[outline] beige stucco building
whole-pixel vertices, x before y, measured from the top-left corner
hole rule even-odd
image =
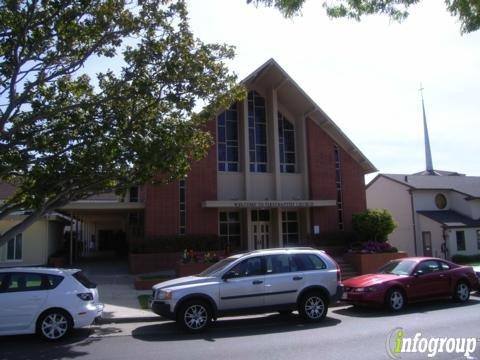
[[[367,185],[367,208],[385,208],[391,212],[398,226],[396,230],[389,236],[389,242],[401,250],[406,251],[409,255],[445,257],[449,258],[454,255],[475,255],[480,254],[480,177],[465,176],[457,173],[441,172],[437,172],[433,175],[424,173],[411,175],[391,174],[380,174]]]

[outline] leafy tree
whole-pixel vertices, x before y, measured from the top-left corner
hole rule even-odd
[[[243,95],[243,90],[237,87],[235,77],[229,73],[224,61],[233,57],[233,48],[220,44],[206,44],[194,37],[189,28],[185,3],[181,0],[142,0],[137,4],[128,0],[56,1],[25,0],[21,1],[0,1],[0,180],[17,186],[16,194],[0,205],[0,220],[17,210],[30,210],[25,220],[0,236],[0,246],[25,229],[45,213],[73,201],[107,191],[121,192],[134,185],[142,184],[161,174],[157,180],[166,181],[183,176],[189,171],[190,162],[205,157],[212,140],[205,130],[205,121],[212,118],[217,111]],[[121,71],[106,70],[91,78],[81,71],[87,60],[96,61],[102,58],[120,59],[123,64]],[[201,112],[195,112],[196,106],[208,104]]]
[[[367,241],[386,242],[388,239],[388,235],[397,227],[390,212],[385,209],[367,209],[366,211],[353,215],[352,224],[353,230],[358,233],[362,241]]]
[[[409,7],[420,2],[420,0],[332,0],[323,2],[323,6],[330,17],[337,18],[343,17],[352,18],[359,21],[363,15],[379,14],[386,15],[397,21],[402,21],[409,15],[408,11]],[[461,33],[467,33],[475,31],[480,28],[480,4],[479,0],[445,0],[447,10],[454,16],[458,16],[461,26]],[[247,0],[247,3],[262,4],[266,6],[278,8],[286,17],[290,17],[300,13],[305,0]]]

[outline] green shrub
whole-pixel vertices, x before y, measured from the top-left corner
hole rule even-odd
[[[361,241],[386,242],[388,239],[388,235],[393,232],[397,225],[396,225],[390,212],[385,209],[369,209],[361,213],[354,214],[352,220],[352,226],[354,230],[358,235]]]
[[[463,264],[467,264],[476,262],[480,262],[480,254],[476,254],[478,255],[454,255],[452,256],[452,260],[454,263]]]

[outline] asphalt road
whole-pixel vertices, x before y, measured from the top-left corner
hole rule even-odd
[[[460,305],[447,300],[411,305],[402,313],[393,315],[380,309],[359,309],[347,306],[331,308],[328,317],[320,324],[302,324],[295,313],[289,316],[281,316],[276,314],[248,317],[227,318],[218,320],[209,331],[201,335],[187,335],[178,330],[173,322],[110,324],[75,331],[67,341],[53,344],[45,343],[33,336],[13,336],[0,338],[0,359],[29,359],[44,360],[67,359],[114,359],[118,360],[157,359],[303,359],[388,359],[386,340],[395,328],[403,328],[404,338],[412,337],[419,331],[424,342],[433,347],[430,339],[435,337],[476,338],[475,350],[468,358],[480,360],[480,296],[474,295],[468,303]],[[444,351],[431,358],[438,359],[465,359],[464,350],[460,353],[446,353],[446,342]],[[417,353],[394,354],[397,359],[428,359],[427,353]],[[389,349],[394,346],[396,332],[391,338]]]

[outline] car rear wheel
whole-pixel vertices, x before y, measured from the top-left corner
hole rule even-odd
[[[300,302],[299,309],[299,313],[303,319],[309,322],[319,322],[325,318],[328,310],[328,305],[325,299],[321,293],[313,292],[307,294],[303,296]]]
[[[406,302],[406,298],[404,292],[399,289],[396,288],[389,290],[386,297],[386,304],[389,310],[396,312],[401,311],[405,306]]]
[[[465,282],[461,282],[457,283],[455,290],[454,296],[453,296],[455,300],[461,302],[465,302],[469,300],[470,294],[470,289],[469,285]]]
[[[39,336],[45,340],[50,341],[57,341],[63,339],[70,331],[72,327],[72,321],[70,315],[64,311],[60,309],[54,309],[45,312],[40,316],[37,322],[36,331]]]
[[[211,314],[210,307],[205,301],[199,300],[193,300],[186,303],[182,306],[177,318],[177,320],[183,329],[188,332],[193,333],[197,333],[205,330],[209,325],[211,321]]]

